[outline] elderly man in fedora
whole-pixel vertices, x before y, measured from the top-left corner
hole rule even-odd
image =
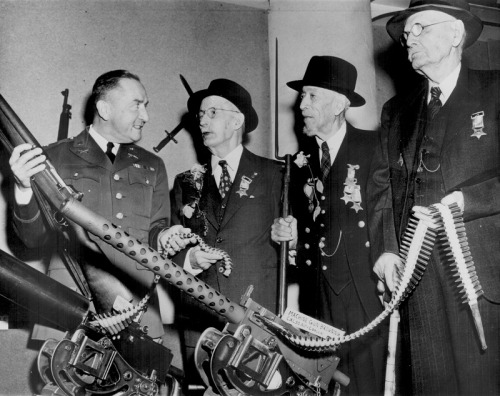
[[[465,0],[412,0],[408,8],[394,15],[387,23],[387,31],[392,38],[403,46],[414,70],[423,77],[419,86],[393,98],[384,105],[381,120],[381,143],[375,156],[373,171],[373,183],[370,187],[373,211],[370,215],[373,254],[378,257],[374,269],[380,280],[380,292],[386,287],[393,291],[393,269],[400,262],[396,254],[412,210],[419,219],[428,219],[427,206],[440,202],[446,205],[457,204],[462,211],[469,252],[473,260],[468,263],[469,271],[476,271],[477,279],[473,279],[475,290],[470,290],[470,297],[477,297],[485,337],[482,342],[470,311],[457,294],[463,289],[449,271],[450,263],[439,256],[440,245],[435,247],[421,281],[414,292],[401,307],[403,390],[409,394],[436,395],[473,395],[500,394],[500,344],[500,210],[499,71],[473,71],[461,62],[462,52],[477,40],[482,30],[482,21],[471,13],[469,5]]]
[[[188,100],[188,111],[197,118],[204,144],[212,155],[209,163],[203,166],[199,165],[176,176],[173,189],[172,222],[182,224],[201,236],[207,245],[227,251],[234,265],[229,276],[224,275],[225,267],[220,254],[202,251],[198,246],[183,251],[174,258],[176,262],[230,299],[238,302],[250,284],[255,287],[251,298],[269,310],[276,313],[278,276],[278,250],[270,238],[270,231],[273,220],[279,215],[282,181],[281,167],[278,162],[255,155],[242,145],[244,135],[257,129],[258,118],[248,91],[237,83],[226,79],[216,79],[211,82],[208,88],[194,93]],[[217,315],[189,297],[182,298],[176,309],[178,322],[185,330],[184,334],[188,365],[187,376],[193,375],[189,365],[190,358],[201,332],[210,327],[222,328],[224,324]]]
[[[313,56],[302,80],[289,82],[288,86],[300,93],[300,108],[304,123],[303,132],[306,136],[292,166],[291,185],[291,204],[293,216],[275,219],[272,230],[272,237],[276,242],[290,241],[290,249],[297,249],[295,258],[299,275],[299,302],[301,311],[348,333],[352,333],[367,324],[381,312],[382,305],[377,296],[376,279],[373,275],[367,229],[366,188],[372,155],[377,136],[375,132],[359,130],[346,121],[345,115],[349,108],[365,105],[365,101],[355,90],[357,71],[353,65],[342,59],[331,56]],[[350,377],[351,383],[341,394],[382,394],[383,383],[385,340],[385,329],[379,328],[373,332],[341,346],[339,351],[340,361],[339,369]]]

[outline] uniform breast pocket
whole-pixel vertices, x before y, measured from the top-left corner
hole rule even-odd
[[[130,189],[128,196],[130,197],[130,212],[137,217],[137,219],[141,224],[135,224],[136,227],[149,229],[149,220],[152,203],[154,181],[154,175],[151,171],[133,168],[129,170],[129,184],[128,188]]]
[[[90,208],[99,208],[101,205],[102,188],[101,181],[101,169],[97,167],[88,167],[69,165],[71,166],[66,166],[62,169],[61,176],[65,182],[67,184],[71,186],[78,192],[83,194],[82,203]]]

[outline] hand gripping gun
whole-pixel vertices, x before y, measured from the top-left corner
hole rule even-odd
[[[224,317],[229,323],[225,330],[228,334],[212,331],[212,341],[201,338],[202,349],[207,352],[203,366],[210,365],[209,372],[218,391],[223,395],[236,390],[242,394],[297,395],[308,395],[325,393],[331,380],[347,386],[348,378],[336,369],[339,359],[334,355],[335,347],[324,349],[319,353],[307,351],[290,343],[276,332],[276,326],[297,337],[304,338],[304,334],[250,299],[247,295],[242,306],[233,302],[147,245],[132,237],[106,219],[89,209],[78,200],[78,194],[70,189],[59,176],[53,166],[47,161],[47,168],[34,176],[34,182],[60,214],[75,223],[91,234],[99,238],[97,242],[102,250],[111,248],[122,253],[121,260],[131,266],[138,263]],[[8,140],[12,146],[22,143],[29,143],[40,146],[0,94],[0,130],[4,136],[3,141]],[[102,320],[102,329],[107,331],[107,324]],[[236,342],[231,349],[231,341]]]
[[[176,381],[168,374],[172,357],[171,351],[153,340],[144,333],[136,322],[129,318],[130,324],[121,331],[118,337],[109,337],[102,327],[92,325],[94,315],[89,309],[90,303],[88,299],[15,258],[0,250],[0,295],[40,316],[60,328],[68,331],[62,340],[48,339],[42,347],[37,362],[40,375],[45,384],[40,395],[115,395],[118,391],[122,395],[151,396],[157,394],[160,386],[164,386],[166,394],[175,396],[178,389]]]

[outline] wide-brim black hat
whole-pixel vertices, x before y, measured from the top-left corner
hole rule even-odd
[[[237,107],[239,111],[245,115],[245,132],[251,132],[258,126],[258,116],[252,105],[251,97],[248,91],[237,83],[227,79],[215,79],[210,83],[208,88],[194,93],[190,97],[187,104],[188,106],[188,110],[193,114],[198,114],[202,100],[209,96],[219,96],[224,98],[229,101]]]
[[[401,35],[403,34],[405,24],[408,17],[419,12],[431,10],[443,12],[463,21],[466,33],[466,38],[464,44],[464,48],[466,48],[475,42],[479,37],[483,28],[483,23],[478,17],[471,13],[469,4],[464,0],[411,0],[409,8],[397,13],[387,22],[386,29],[393,40],[399,43]]]
[[[308,65],[303,79],[289,82],[286,84],[291,88],[299,92],[301,92],[303,86],[314,86],[334,91],[343,94],[349,99],[351,107],[359,107],[366,103],[364,98],[354,91],[357,78],[357,70],[352,64],[342,59],[332,56],[313,56]]]

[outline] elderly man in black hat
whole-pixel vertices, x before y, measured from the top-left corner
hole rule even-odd
[[[255,287],[252,298],[270,311],[276,312],[277,295],[278,257],[276,245],[270,240],[270,231],[273,220],[279,215],[282,182],[281,165],[275,161],[255,155],[241,145],[244,135],[255,130],[258,124],[258,117],[247,90],[235,82],[225,79],[217,79],[212,81],[207,89],[194,93],[188,100],[188,111],[197,117],[204,144],[211,153],[211,161],[205,165],[198,165],[176,177],[173,191],[172,214],[173,222],[179,222],[201,236],[208,245],[224,250],[232,258],[233,266],[230,275],[224,274],[225,268],[221,255],[200,250],[197,246],[181,253],[173,259],[224,295],[234,301],[239,301],[250,284]],[[216,315],[188,296],[176,308],[178,321],[185,329],[185,341],[189,360],[201,332],[208,327],[222,328],[223,324]],[[160,235],[160,243],[167,243]]]
[[[289,240],[291,249],[296,248],[296,261],[298,268],[300,293],[299,302],[301,311],[348,333],[352,333],[367,324],[381,312],[382,305],[377,296],[376,279],[372,273],[370,259],[370,245],[367,231],[366,188],[376,133],[357,129],[346,121],[345,115],[350,106],[355,107],[364,105],[365,101],[355,90],[357,75],[356,68],[345,60],[331,56],[314,56],[310,61],[303,80],[288,82],[288,86],[300,93],[300,108],[304,122],[303,133],[307,136],[292,166],[292,181],[291,204],[294,217],[276,219],[272,228],[272,238],[277,242]],[[383,390],[384,354],[385,349],[384,330],[379,328],[372,333],[341,346],[339,369],[350,377],[351,381],[342,394],[381,394]]]
[[[500,348],[499,344],[500,314],[500,210],[499,71],[471,71],[462,62],[462,51],[476,41],[482,30],[482,21],[471,13],[469,5],[465,0],[411,0],[409,8],[394,15],[387,23],[387,31],[394,40],[402,45],[414,70],[424,77],[416,88],[393,98],[385,105],[382,113],[381,144],[375,156],[371,194],[374,199],[370,220],[373,254],[378,257],[374,269],[380,280],[379,288],[393,290],[393,268],[399,261],[396,253],[412,209],[418,218],[428,219],[427,206],[440,202],[446,205],[456,203],[463,212],[468,248],[473,261],[468,262],[469,272],[476,271],[477,278],[466,296],[477,299],[485,337],[481,340],[470,312],[457,295],[462,288],[448,270],[449,263],[439,256],[439,245],[435,247],[423,277],[413,294],[401,307],[402,350],[403,364],[402,383],[409,394],[477,395],[500,394]]]

